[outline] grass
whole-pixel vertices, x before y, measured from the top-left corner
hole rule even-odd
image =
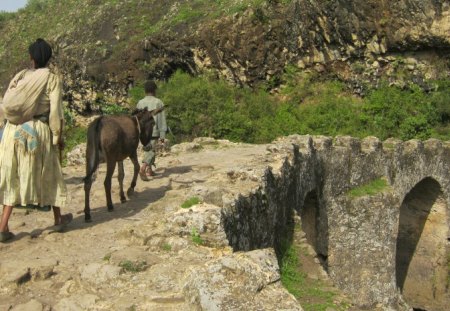
[[[135,273],[143,271],[148,267],[147,262],[143,261],[134,262],[129,260],[124,260],[119,263],[119,267],[121,267],[125,270],[123,271]]]
[[[324,289],[325,285],[321,281],[317,280],[308,279],[306,274],[302,269],[302,265],[299,260],[301,249],[291,244],[286,246],[282,256],[280,265],[281,281],[283,285],[301,304],[305,311],[324,311],[330,308],[337,310],[345,310],[346,308],[345,304],[335,304],[334,301],[335,293]]]
[[[191,235],[191,239],[194,244],[199,245],[203,245],[204,243],[203,239],[201,238],[199,233],[198,232],[197,228],[192,228]]]
[[[104,262],[105,261],[108,261],[109,262],[111,258],[111,255],[113,254],[109,253],[107,254],[103,257]]]
[[[162,250],[166,251],[170,251],[172,250],[172,246],[168,243],[165,243],[161,246]]]
[[[370,183],[359,186],[350,190],[348,193],[349,196],[354,198],[369,195],[374,195],[383,191],[387,189],[388,185],[386,180],[382,178],[378,178],[378,179],[371,181]]]
[[[188,199],[182,203],[181,208],[182,208],[186,209],[191,207],[200,203],[202,201],[197,197],[195,196]]]

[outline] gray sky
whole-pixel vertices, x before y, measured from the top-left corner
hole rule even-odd
[[[0,0],[0,11],[5,11],[12,12],[16,11],[20,8],[24,7],[26,5],[27,1],[28,0]]]

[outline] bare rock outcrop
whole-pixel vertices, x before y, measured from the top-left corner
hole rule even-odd
[[[303,310],[292,296],[283,289],[280,283],[279,269],[276,256],[273,249],[263,249],[244,253],[235,253],[207,263],[199,270],[192,271],[188,278],[184,290],[191,303],[201,310],[230,310],[284,310],[299,311]]]

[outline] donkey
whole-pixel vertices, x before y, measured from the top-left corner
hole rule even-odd
[[[91,222],[90,207],[90,191],[92,184],[92,176],[98,167],[100,162],[106,162],[107,166],[107,170],[104,184],[108,211],[114,210],[111,197],[111,181],[117,162],[119,169],[118,177],[120,188],[120,199],[123,204],[126,200],[123,189],[124,169],[123,164],[123,160],[129,157],[134,165],[134,175],[130,187],[127,191],[127,195],[130,196],[134,193],[134,187],[136,186],[137,176],[140,168],[137,155],[137,149],[139,141],[145,146],[150,142],[155,121],[153,117],[164,109],[164,107],[150,111],[144,110],[135,110],[131,116],[124,115],[108,116],[102,116],[96,119],[89,125],[87,135],[86,162],[86,176],[84,179],[85,201],[85,222]]]

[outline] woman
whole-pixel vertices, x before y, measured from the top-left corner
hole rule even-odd
[[[63,127],[62,84],[58,76],[50,71],[47,67],[52,54],[52,50],[49,44],[42,39],[38,39],[29,46],[29,53],[34,68],[21,71],[11,81],[3,99],[3,108],[5,117],[7,121],[0,146],[0,201],[3,205],[3,210],[0,226],[0,242],[5,242],[15,236],[9,231],[8,222],[14,206],[20,206],[33,205],[43,207],[52,205],[54,217],[55,230],[60,231],[73,219],[72,214],[61,215],[61,208],[66,204],[66,188],[59,159],[59,152],[63,147],[61,135]]]

